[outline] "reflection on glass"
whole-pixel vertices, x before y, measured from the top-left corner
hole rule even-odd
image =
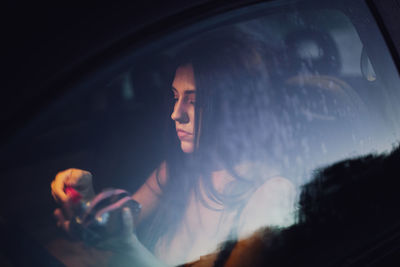
[[[352,156],[362,155],[375,149],[384,150],[390,145],[379,143],[382,134],[374,125],[387,123],[379,116],[372,116],[376,103],[362,90],[368,87],[362,75],[368,77],[368,82],[377,78],[365,53],[361,53],[361,42],[348,18],[341,12],[333,10],[297,12],[276,14],[203,33],[176,46],[167,47],[157,55],[163,59],[144,66],[134,66],[119,79],[123,99],[140,101],[143,87],[148,90],[143,104],[145,112],[136,118],[135,131],[147,128],[158,107],[157,96],[169,94],[170,110],[162,109],[162,117],[168,115],[172,124],[162,133],[150,131],[140,136],[152,143],[166,135],[166,156],[145,182],[132,196],[142,207],[139,217],[133,223],[128,211],[126,215],[122,205],[117,207],[122,229],[137,230],[116,240],[106,240],[106,247],[126,245],[132,253],[130,261],[139,265],[181,264],[214,252],[223,241],[245,238],[263,226],[287,227],[296,222],[296,204],[300,186],[308,181],[313,170]],[[74,172],[66,170],[58,175],[53,184],[53,196],[64,203],[68,197],[64,191],[65,184],[74,187],[90,202],[92,197],[84,194],[92,186],[88,174],[79,170]],[[143,158],[154,151],[146,145],[142,150]],[[103,110],[107,108],[102,101],[106,93],[102,92],[98,107]],[[62,217],[59,211],[59,221],[71,219]],[[82,187],[84,178],[87,183]]]

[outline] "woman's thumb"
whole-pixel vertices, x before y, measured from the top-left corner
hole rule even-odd
[[[131,235],[133,233],[134,229],[133,218],[132,213],[129,207],[124,207],[122,210],[122,212],[123,234]]]

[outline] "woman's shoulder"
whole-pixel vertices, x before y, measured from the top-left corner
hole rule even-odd
[[[257,198],[263,198],[268,197],[268,194],[278,194],[282,196],[282,194],[288,193],[292,193],[296,191],[295,188],[294,184],[288,179],[280,176],[276,176],[268,179],[261,184],[256,190],[252,197]]]
[[[295,186],[291,181],[283,177],[277,176],[266,180],[262,183],[260,185],[249,198],[248,201],[243,209],[240,218],[239,229],[239,236],[247,235],[259,228],[265,226],[279,226],[283,227],[292,224],[294,221],[294,212],[296,196],[297,195]]]
[[[283,177],[278,176],[269,179],[265,181],[261,184],[258,187],[250,197],[247,204],[246,203],[245,209],[250,210],[258,210],[257,214],[258,213],[268,213],[268,210],[285,208],[293,204],[294,199],[296,195],[296,189],[293,183],[289,180]]]

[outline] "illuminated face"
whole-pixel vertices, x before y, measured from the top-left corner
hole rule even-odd
[[[183,65],[177,68],[172,86],[172,90],[174,94],[175,103],[173,112],[170,117],[175,121],[177,135],[180,141],[181,148],[184,153],[193,153],[195,146],[195,136],[194,132],[195,124],[195,103],[196,95],[195,93],[196,89],[193,68],[192,64],[186,64],[188,65]]]

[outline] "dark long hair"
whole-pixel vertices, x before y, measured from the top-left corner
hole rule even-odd
[[[256,188],[262,177],[249,179],[238,174],[234,168],[238,163],[246,161],[253,162],[264,162],[268,160],[268,150],[274,131],[274,120],[267,111],[272,109],[275,104],[272,87],[274,82],[277,78],[274,71],[278,62],[274,49],[266,44],[234,28],[209,32],[197,37],[174,52],[175,56],[171,68],[175,70],[178,66],[189,64],[193,65],[196,86],[195,129],[197,146],[192,154],[186,155],[178,149],[176,134],[171,139],[171,150],[166,160],[167,172],[167,183],[162,186],[162,194],[160,204],[147,224],[143,242],[152,249],[160,237],[172,238],[179,226],[189,199],[190,193],[194,191],[196,198],[210,208],[207,204],[199,190],[199,179],[204,187],[207,197],[227,210],[235,211],[239,214],[248,197]],[[227,170],[236,180],[227,187],[230,190],[222,193],[216,191],[211,180],[211,173],[218,169]]]

